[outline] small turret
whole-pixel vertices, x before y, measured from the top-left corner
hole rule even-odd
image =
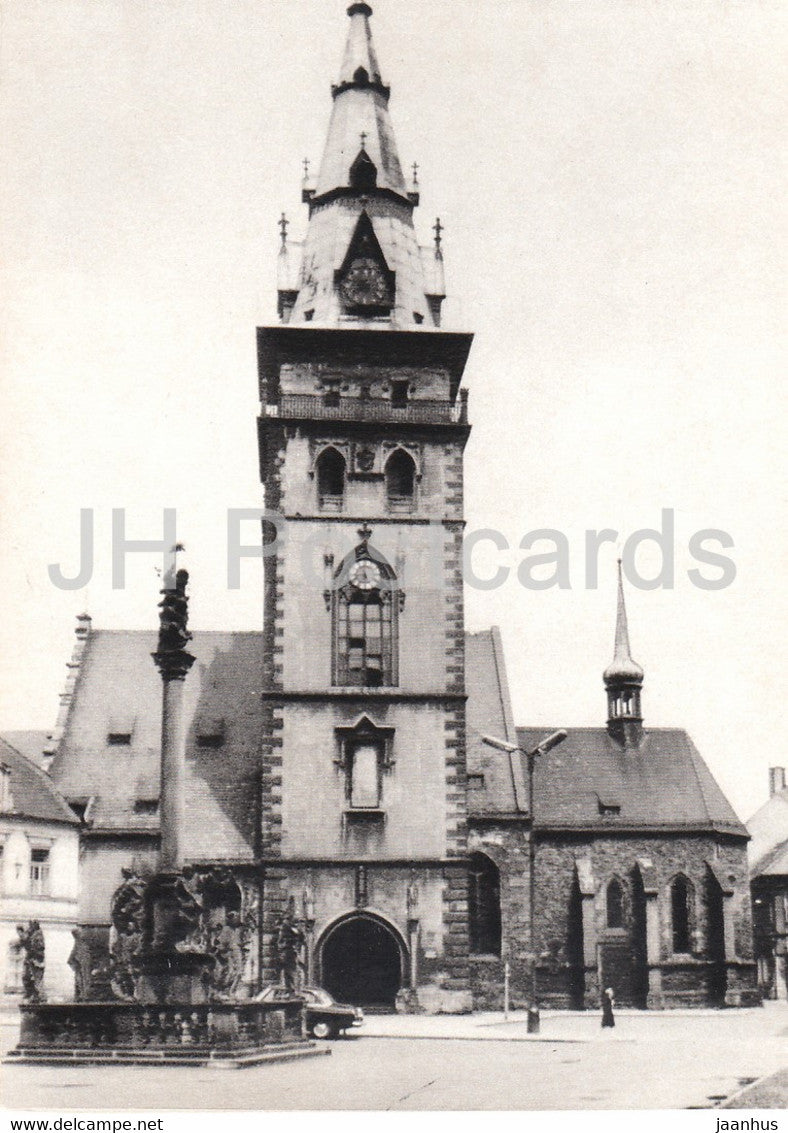
[[[631,657],[626,609],[624,596],[621,559],[618,563],[618,597],[614,657],[612,662],[603,675],[608,701],[608,733],[618,742],[625,746],[638,746],[642,738],[641,692],[644,676],[643,670]]]

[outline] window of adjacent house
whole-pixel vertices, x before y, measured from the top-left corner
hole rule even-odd
[[[30,869],[30,886],[31,894],[35,896],[43,896],[49,894],[49,849],[33,848],[31,852]]]
[[[385,467],[386,494],[389,510],[396,511],[409,511],[413,509],[415,499],[416,467],[412,457],[402,449],[398,449],[389,457]]]
[[[406,408],[408,404],[409,385],[409,381],[393,381],[391,391],[391,403],[393,408],[402,409]]]
[[[137,799],[134,804],[134,813],[140,815],[157,815],[159,804],[158,798],[145,798],[143,799]]]
[[[381,800],[381,750],[378,744],[366,742],[357,744],[352,748],[349,769],[350,780],[349,789],[351,807],[357,809],[372,809],[379,808]]]
[[[674,953],[686,953],[690,951],[690,889],[688,880],[680,874],[674,880],[671,887],[672,940]]]
[[[609,882],[606,893],[606,922],[608,928],[624,928],[624,891],[620,880],[614,879]]]
[[[323,395],[323,405],[329,408],[339,408],[341,403],[340,392],[338,386],[331,386],[326,389]]]
[[[323,450],[318,457],[316,463],[317,490],[320,509],[326,511],[341,511],[344,505],[346,470],[346,462],[341,453],[332,446]]]
[[[484,788],[485,784],[485,778],[483,773],[468,773],[467,778],[467,784],[469,789],[476,790],[480,790]]]
[[[131,732],[109,732],[107,735],[107,744],[115,746],[129,746],[131,743]]]
[[[396,598],[379,590],[363,591],[351,588],[349,593],[342,591],[335,594],[337,625],[337,662],[336,683],[341,686],[379,687],[395,684],[394,659],[394,614]]]
[[[468,877],[468,904],[470,947],[472,954],[501,956],[501,946],[500,874],[497,867],[493,861],[484,854],[475,853],[471,855]]]

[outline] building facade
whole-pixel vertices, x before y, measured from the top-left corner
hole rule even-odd
[[[526,1006],[531,996],[531,964],[535,962],[538,1000],[548,1006],[582,1008],[599,1005],[601,989],[612,986],[620,1006],[658,1009],[682,1006],[747,1006],[760,1002],[755,973],[747,858],[748,836],[686,732],[676,729],[644,728],[641,707],[643,671],[631,658],[623,589],[620,574],[614,660],[604,674],[608,708],[607,727],[570,729],[564,742],[536,760],[532,793],[526,789],[523,766],[510,766],[500,752],[475,746],[469,766],[469,847],[477,873],[500,892],[499,930],[487,932],[487,954],[472,955],[476,1003],[491,1006],[501,1003],[502,965],[509,960],[514,1003]],[[547,729],[517,728],[515,734],[520,754],[536,750]],[[534,939],[531,943],[528,898],[530,839],[534,838]]]
[[[753,907],[753,922],[759,986],[765,999],[788,999],[788,790],[785,767],[773,767],[769,774],[769,799],[753,816],[747,824],[751,837],[749,852]]]
[[[74,975],[68,963],[74,944],[73,932],[78,920],[79,823],[73,812],[42,770],[0,737],[0,986],[4,998],[18,999],[22,994],[24,950],[20,948],[17,926],[27,927],[37,921],[44,937],[46,959],[43,990],[48,999],[72,999],[74,991]]]
[[[563,744],[537,761],[532,791],[523,755],[539,745],[543,732],[514,726],[499,634],[464,632],[462,561],[464,451],[470,428],[462,381],[472,335],[442,329],[443,251],[440,221],[430,248],[420,248],[413,222],[419,184],[403,176],[365,3],[354,3],[320,171],[301,188],[309,219],[303,244],[291,242],[284,217],[279,261],[278,324],[258,330],[260,471],[265,498],[263,631],[196,634],[190,648],[197,659],[184,684],[186,862],[200,889],[235,893],[234,924],[243,925],[244,973],[234,992],[245,996],[281,975],[280,926],[289,913],[304,932],[303,978],[366,1007],[453,1012],[501,1004],[507,963],[515,1005],[529,1003],[535,965],[538,999],[557,1006],[596,1006],[601,986],[614,985],[619,1001],[645,1007],[751,1001],[754,994],[745,832],[684,732],[644,729],[639,702],[643,675],[630,656],[622,592],[613,665],[606,673],[608,728],[572,730]],[[48,770],[81,819],[83,855],[80,916],[96,972],[106,963],[109,940],[140,879],[155,870],[159,843],[161,687],[152,659],[156,634],[99,631],[81,617]],[[484,745],[488,734],[515,749],[504,753]]]

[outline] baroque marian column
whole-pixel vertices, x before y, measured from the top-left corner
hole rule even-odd
[[[160,605],[160,622],[158,650],[152,655],[161,675],[163,684],[162,717],[160,810],[160,847],[159,870],[162,874],[178,873],[183,865],[185,747],[185,729],[183,703],[184,680],[196,658],[184,649],[193,636],[188,630],[188,599],[185,592],[189,576],[185,569],[177,570],[174,590],[163,590]]]

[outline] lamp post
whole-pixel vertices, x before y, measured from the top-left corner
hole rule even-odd
[[[544,755],[564,741],[568,734],[566,730],[561,729],[548,735],[530,750],[525,750],[514,744],[489,736],[482,736],[483,742],[489,746],[508,753],[510,758],[517,753],[526,759],[528,782],[528,812],[530,824],[529,853],[529,925],[530,947],[530,1005],[528,1009],[527,1033],[540,1033],[540,1015],[538,1006],[535,925],[535,877],[536,853],[534,811],[534,772],[537,757]]]

